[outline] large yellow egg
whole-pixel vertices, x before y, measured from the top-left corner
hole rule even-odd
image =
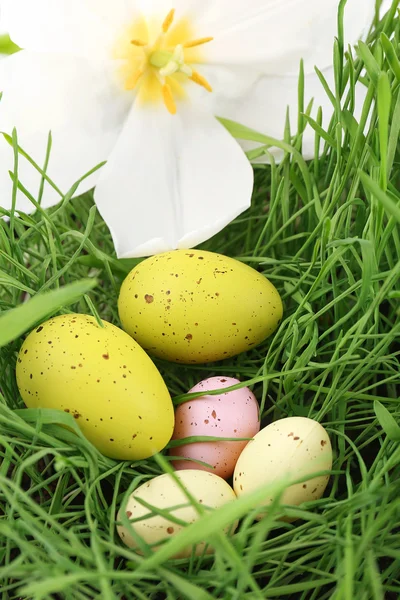
[[[51,319],[30,333],[20,351],[17,363],[17,382],[22,397],[27,406],[60,409],[72,415],[86,437],[105,455],[115,459],[136,460],[146,458],[162,450],[171,438],[174,425],[174,415],[172,402],[164,381],[154,364],[138,344],[123,331],[109,323],[103,322],[104,327],[99,326],[93,317],[77,314],[68,314]]]
[[[219,254],[195,250],[177,250],[146,259],[131,271],[122,286],[119,299],[119,314],[124,329],[144,348],[157,357],[180,363],[202,363],[222,360],[253,348],[275,331],[282,317],[282,301],[276,289],[268,279],[243,263]]]

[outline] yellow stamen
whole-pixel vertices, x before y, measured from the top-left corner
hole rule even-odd
[[[182,46],[187,49],[192,48],[208,43],[214,40],[214,38],[212,37],[205,37],[203,38],[195,39],[195,40],[187,42]]]
[[[167,33],[171,26],[173,22],[175,14],[175,9],[172,9],[168,14],[163,23],[162,28],[164,33]]]
[[[162,92],[164,103],[166,107],[170,114],[175,115],[177,111],[177,109],[170,86],[168,84],[164,84],[162,87]]]
[[[141,68],[136,71],[128,78],[127,79],[125,83],[125,90],[129,91],[134,89],[136,87],[137,83],[140,78],[144,73],[144,70]]]
[[[131,40],[131,44],[136,46],[139,47],[143,47],[147,45],[147,43],[143,41],[138,39]]]
[[[129,26],[117,42],[114,57],[120,59],[124,90],[133,93],[137,91],[140,103],[157,103],[164,104],[163,110],[167,109],[171,115],[175,115],[178,111],[181,99],[186,98],[185,87],[189,80],[202,87],[209,92],[214,91],[205,77],[193,69],[197,64],[203,64],[202,47],[212,41],[214,37],[197,37],[190,19],[184,17],[179,19],[174,7],[159,20],[141,18]],[[175,4],[172,0],[170,6]],[[155,27],[157,23],[158,33]]]
[[[193,70],[192,76],[188,79],[190,79],[195,83],[206,89],[209,93],[213,91],[211,86],[207,80],[201,75],[197,72]]]

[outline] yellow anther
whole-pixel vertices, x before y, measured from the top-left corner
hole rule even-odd
[[[195,83],[206,89],[209,93],[213,91],[211,86],[207,80],[201,75],[195,71],[194,72],[193,70],[192,75],[189,79],[190,79]]]
[[[136,87],[137,83],[140,78],[144,73],[144,70],[141,68],[136,71],[129,77],[126,79],[125,84],[125,90],[129,91],[134,89]]]
[[[164,104],[170,114],[175,115],[180,107],[178,101],[185,98],[184,87],[190,80],[210,92],[214,91],[205,77],[193,69],[194,65],[203,63],[201,48],[195,49],[213,41],[214,37],[195,37],[190,20],[185,18],[179,19],[174,8],[169,11],[164,20],[156,20],[158,27],[158,33],[154,28],[154,22],[152,18],[149,22],[142,18],[131,25],[129,38],[124,36],[118,41],[115,52],[115,58],[121,59],[121,72],[124,89],[134,94],[137,90],[139,102]]]
[[[173,22],[175,14],[175,9],[172,9],[168,14],[163,23],[162,28],[164,33],[167,33],[171,26]]]
[[[141,40],[137,39],[132,39],[130,43],[138,47],[143,47],[147,45],[147,43]]]
[[[187,49],[189,48],[193,48],[198,46],[206,44],[214,40],[214,38],[212,37],[203,37],[205,38],[201,38],[190,41],[183,44],[183,47]]]
[[[170,114],[175,115],[177,111],[177,109],[170,86],[168,84],[164,84],[162,87],[162,91],[163,99],[165,105]]]

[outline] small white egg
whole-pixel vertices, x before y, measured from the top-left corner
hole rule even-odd
[[[149,545],[155,550],[159,548],[161,544],[180,532],[185,527],[200,519],[200,513],[189,501],[187,497],[172,476],[168,474],[163,474],[143,484],[133,492],[128,501],[126,508],[126,515],[132,521],[131,525],[135,532]],[[183,483],[186,489],[199,504],[204,508],[205,512],[210,512],[236,499],[233,489],[221,478],[211,473],[197,470],[185,470],[176,473],[176,477]],[[209,540],[206,539],[194,547],[187,547],[173,557],[178,558],[191,556],[193,549],[196,555],[213,553],[213,549],[209,544]],[[137,543],[128,528],[122,525],[118,525],[117,530],[121,539],[127,546],[140,552]],[[185,525],[156,514],[151,515],[151,511],[140,503],[137,499],[141,499],[153,507],[166,511],[174,518],[183,521]],[[237,524],[224,529],[225,533],[233,533]],[[116,520],[121,521],[121,513],[119,512]]]
[[[244,449],[237,462],[234,474],[234,490],[238,497],[251,492],[264,485],[277,482],[285,476],[289,476],[293,481],[310,476],[307,481],[290,485],[284,492],[281,499],[281,504],[298,506],[304,502],[321,498],[329,481],[329,475],[312,476],[318,472],[332,470],[332,449],[329,437],[326,431],[317,421],[302,417],[291,417],[279,420],[262,429]],[[274,497],[266,497],[261,505],[268,506],[273,502]]]

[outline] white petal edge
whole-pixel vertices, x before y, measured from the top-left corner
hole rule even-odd
[[[14,126],[17,130],[19,144],[39,166],[44,166],[49,130],[53,139],[48,175],[65,194],[75,182],[100,163],[106,160],[117,140],[130,106],[129,97],[120,97],[107,77],[107,70],[96,68],[82,59],[62,55],[52,56],[23,51],[1,61],[0,76],[3,86],[3,97],[0,104],[0,131],[11,135]],[[13,170],[13,150],[1,135],[0,140],[0,204],[8,210],[11,205],[11,181],[7,170]],[[19,174],[22,184],[37,198],[41,177],[25,158],[20,156]],[[42,205],[47,207],[59,202],[60,196],[46,183]],[[80,184],[78,193],[83,193],[95,185],[101,173],[97,172]],[[17,208],[26,212],[34,212],[34,206],[19,191]]]
[[[207,60],[215,64],[228,64],[257,66],[262,73],[270,75],[294,74],[298,72],[300,60],[303,57],[306,72],[312,71],[315,63],[322,69],[332,64],[333,44],[337,31],[338,0],[324,0],[322,8],[320,0],[251,0],[251,2],[224,0],[218,2],[197,0],[196,21],[201,36],[208,35],[214,36],[214,41],[207,46]],[[375,0],[348,0],[344,14],[345,44],[355,44],[367,31],[371,25],[374,13]]]
[[[15,126],[26,134],[30,134],[42,129],[58,129],[75,125],[80,127],[90,135],[100,129],[113,129],[121,125],[128,112],[134,98],[133,93],[122,93],[114,77],[113,66],[108,63],[90,61],[68,55],[43,54],[26,51],[22,51],[9,57],[1,63],[0,72],[1,89],[3,93],[0,114],[0,130],[6,131]]]
[[[53,147],[47,174],[64,196],[72,185],[102,161],[102,157],[109,152],[115,143],[116,136],[112,134],[107,135],[101,134],[89,138],[83,134],[81,129],[63,129],[52,133]],[[0,206],[7,210],[11,210],[12,198],[12,181],[9,175],[8,171],[14,172],[14,161],[13,150],[0,133]],[[44,166],[48,139],[47,134],[43,132],[28,136],[20,135],[18,133],[18,145],[33,158],[40,168]],[[41,179],[39,172],[20,154],[18,160],[18,177],[20,182],[38,202]],[[48,208],[58,204],[63,197],[46,181],[41,202],[42,208]],[[77,196],[86,192],[95,186],[101,173],[101,169],[82,181],[74,195]],[[37,209],[24,194],[19,190],[17,196],[16,210],[27,213],[33,213]]]
[[[176,116],[169,115],[164,108],[133,108],[119,140],[101,176],[95,191],[95,200],[101,214],[111,230],[118,256],[122,258],[146,256],[178,248],[194,247],[214,235],[250,206],[253,183],[253,171],[247,159],[237,143],[211,115],[195,109],[192,105],[181,104]]]
[[[297,130],[298,98],[297,99],[298,77],[265,77],[255,84],[249,94],[238,102],[233,101],[220,106],[218,114],[242,124],[258,132],[279,140],[283,140],[286,115],[288,107],[292,135],[296,134]],[[326,130],[334,113],[334,109],[320,82],[316,73],[305,76],[305,108],[313,98],[312,116],[315,120],[319,106],[323,112],[323,126]],[[308,124],[303,135],[303,144],[302,151],[303,157],[307,160],[314,158],[315,152],[315,132]],[[358,121],[366,94],[366,89],[361,83],[356,86],[356,105],[354,115]],[[332,90],[334,84],[334,72],[331,67],[323,72],[328,84]],[[241,142],[245,151],[258,147],[259,144],[248,142]],[[278,162],[282,158],[282,152],[276,148],[270,150]],[[270,162],[266,154],[262,159],[257,160],[254,162]]]

